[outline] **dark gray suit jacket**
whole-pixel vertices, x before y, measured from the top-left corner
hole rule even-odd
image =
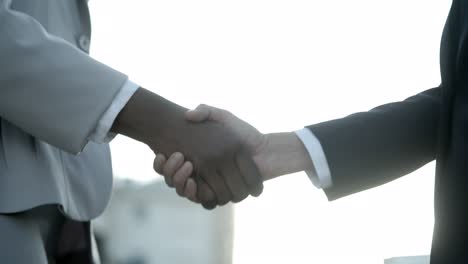
[[[94,60],[87,55],[91,30],[86,0],[0,0],[0,174],[0,213],[6,213],[22,211],[44,204],[58,204],[66,215],[76,220],[89,220],[97,216],[104,210],[110,195],[112,183],[112,175],[109,148],[105,143],[100,145],[88,142],[88,138],[99,120],[127,79],[125,75]]]
[[[333,181],[333,187],[325,191],[329,199],[335,199],[383,184],[411,172],[433,160],[437,160],[435,195],[435,222],[431,258],[431,264],[468,264],[468,0],[454,0],[442,37],[440,58],[442,83],[439,87],[428,90],[404,101],[380,106],[368,112],[358,113],[345,118],[326,122],[309,127],[320,140],[329,163]]]

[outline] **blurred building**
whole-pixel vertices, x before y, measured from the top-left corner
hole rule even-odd
[[[103,215],[93,223],[102,261],[102,264],[157,264],[161,263],[182,264],[232,264],[233,233],[233,206],[227,206],[210,211],[177,196],[174,189],[168,188],[163,181],[159,181],[144,185],[128,182],[116,183],[110,204]]]
[[[384,262],[386,264],[429,264],[430,262],[430,257],[428,256],[413,256],[411,257],[398,257],[389,259]]]

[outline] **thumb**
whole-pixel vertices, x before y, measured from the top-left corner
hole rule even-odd
[[[201,122],[206,121],[209,119],[210,115],[210,111],[208,106],[203,104],[196,107],[198,108],[191,110],[190,110],[185,113],[185,116],[186,120],[194,122]]]

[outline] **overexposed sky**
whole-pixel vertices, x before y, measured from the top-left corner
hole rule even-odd
[[[439,46],[441,33],[451,1],[409,0],[382,1],[378,0],[290,1],[266,0],[232,1],[196,0],[155,1],[91,0],[90,4],[93,23],[92,56],[129,75],[133,81],[177,103],[190,108],[205,103],[228,109],[266,133],[295,130],[307,125],[365,110],[383,103],[400,100],[439,84]],[[376,264],[391,256],[427,254],[430,249],[433,220],[433,200],[434,169],[431,163],[421,170],[385,186],[329,203],[322,192],[312,186],[304,173],[285,176],[267,183],[262,197],[245,201],[236,207],[235,264],[264,263]],[[152,169],[153,154],[147,147],[119,136],[112,144],[115,175],[142,181],[158,179]]]

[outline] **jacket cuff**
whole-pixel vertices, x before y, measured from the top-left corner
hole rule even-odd
[[[313,184],[318,188],[322,189],[326,189],[332,187],[333,185],[330,169],[324,152],[319,140],[313,133],[312,131],[306,128],[301,129],[295,132],[306,148],[314,168],[315,168],[315,171],[310,170],[306,172]]]
[[[109,107],[105,112],[99,121],[95,129],[88,139],[96,143],[108,143],[117,135],[110,131],[115,120],[117,116],[140,86],[136,84],[129,80],[127,80],[124,84],[121,89],[117,94]]]

